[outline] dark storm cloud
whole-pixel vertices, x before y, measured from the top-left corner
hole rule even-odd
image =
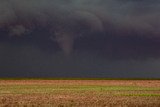
[[[0,69],[1,73],[0,76],[7,77],[17,76],[22,77],[22,76],[27,77],[81,77],[141,77],[160,78],[160,48],[160,1],[158,0],[150,1],[152,0],[0,0]],[[60,48],[65,52],[60,52]],[[63,53],[68,56],[63,56]]]
[[[78,37],[91,35],[98,32],[102,35],[108,36],[110,33],[113,36],[131,36],[132,33],[135,33],[136,36],[144,36],[144,38],[159,38],[160,32],[160,2],[157,0],[152,1],[150,0],[67,0],[69,1],[63,0],[0,0],[0,28],[8,31],[8,35],[12,36],[13,35],[19,36],[29,34],[36,29],[40,28],[47,29],[50,35],[52,40],[54,40],[58,42],[60,46],[66,54],[70,54],[73,49],[74,40]],[[45,34],[44,37],[45,39]]]

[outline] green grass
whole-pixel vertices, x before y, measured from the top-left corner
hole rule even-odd
[[[123,91],[127,92],[128,91],[160,91],[160,87],[154,88],[156,87],[146,87],[130,86],[101,86],[89,85],[91,86],[85,85],[80,85],[82,86],[74,85],[63,85],[65,86],[58,85],[60,86],[52,85],[1,85],[0,88],[0,95],[3,94],[32,94],[37,93],[42,94],[46,93],[48,94],[64,92],[74,92],[72,93],[77,92],[87,91],[102,92],[106,92],[111,91],[109,92]],[[122,94],[120,95],[129,96],[137,96],[135,95],[140,96],[160,96],[160,94],[144,94],[146,95],[142,94],[143,95],[139,94],[138,95],[136,94]]]

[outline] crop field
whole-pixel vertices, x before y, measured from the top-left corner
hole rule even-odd
[[[160,107],[160,80],[0,80],[0,107]]]

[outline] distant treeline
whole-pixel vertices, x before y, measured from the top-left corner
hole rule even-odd
[[[160,80],[160,78],[0,78],[0,80]]]

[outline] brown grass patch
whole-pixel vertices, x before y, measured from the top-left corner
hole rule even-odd
[[[9,107],[13,106],[18,107],[31,107],[29,106],[36,107],[160,107],[160,81],[158,80],[0,80],[0,106],[3,107]],[[72,86],[76,87],[85,86],[98,86],[96,87],[120,86],[131,87],[129,86],[148,88],[148,87],[157,88],[157,90],[108,90],[98,90],[100,89],[94,90],[88,88],[85,90],[68,90],[62,90],[58,89],[52,92],[49,91],[45,93],[37,92],[39,93],[34,93],[34,89],[33,92],[29,93],[12,93],[11,89],[7,89],[6,87],[13,87],[14,90],[19,90],[20,89],[15,86],[20,86],[21,90],[29,90],[24,88],[23,87],[28,85],[29,87],[38,85],[41,86],[47,86],[66,87],[73,88]],[[14,89],[14,85],[16,88]],[[44,92],[44,87],[43,90]]]

